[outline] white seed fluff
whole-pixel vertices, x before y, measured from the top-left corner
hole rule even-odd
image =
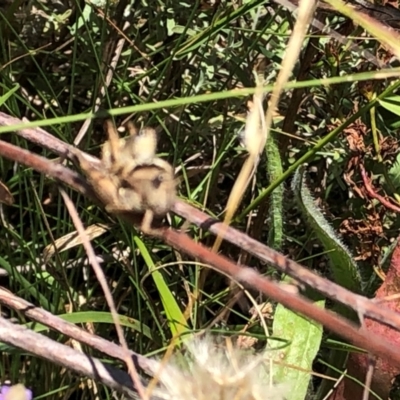
[[[184,358],[176,354],[166,363],[160,361],[160,366],[152,372],[158,381],[157,387],[152,394],[160,399],[171,400],[284,400],[285,389],[286,385],[271,385],[268,374],[269,362],[265,360],[263,356],[251,354],[247,351],[219,344],[208,337],[204,339],[194,339],[185,345],[187,351]]]

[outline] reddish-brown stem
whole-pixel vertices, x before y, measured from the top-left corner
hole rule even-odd
[[[250,268],[240,266],[200,245],[185,235],[171,230],[161,230],[161,237],[174,247],[188,254],[209,264],[215,269],[259,290],[290,308],[318,321],[328,328],[357,345],[365,348],[378,355],[385,357],[400,365],[400,356],[388,342],[377,336],[367,333],[333,313],[316,307],[303,297],[289,293],[281,288],[278,283],[271,282]],[[354,309],[360,314],[390,326],[400,331],[400,316],[384,307],[379,307],[371,301],[361,296],[355,294],[315,274],[293,261],[242,233],[229,226],[225,233],[225,239],[292,276],[299,281],[312,287],[331,298],[344,304]],[[61,165],[53,163],[39,156],[4,142],[0,142],[0,155],[4,156],[33,168],[47,175],[60,180],[84,194],[94,197],[93,193],[87,184],[80,176]],[[183,202],[178,200],[173,207],[173,211],[195,224],[217,235],[221,229],[221,223]],[[35,142],[39,144],[44,140],[48,144],[47,136],[40,137],[42,130],[35,137]],[[64,148],[58,143],[57,151],[68,155],[68,145]]]
[[[376,199],[380,202],[387,208],[398,213],[400,213],[400,207],[393,204],[382,196],[380,195],[374,190],[368,177],[365,169],[362,163],[360,163],[359,167],[366,191],[369,196]]]

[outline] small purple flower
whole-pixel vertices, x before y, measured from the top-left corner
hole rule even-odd
[[[32,400],[32,391],[26,388],[21,384],[16,384],[18,385],[11,386],[7,385],[3,385],[0,389],[0,400]]]

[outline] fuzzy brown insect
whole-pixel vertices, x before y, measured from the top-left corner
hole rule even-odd
[[[130,213],[143,214],[141,230],[146,233],[152,234],[156,233],[152,228],[153,219],[163,217],[170,209],[175,201],[176,191],[176,181],[174,177],[174,169],[168,162],[156,156],[157,139],[156,132],[151,128],[144,128],[138,131],[132,125],[128,125],[130,136],[120,139],[115,126],[107,120],[106,127],[108,135],[108,141],[103,145],[101,163],[95,165],[79,151],[73,151],[82,170],[87,177],[98,197],[104,204],[107,211],[116,214]]]

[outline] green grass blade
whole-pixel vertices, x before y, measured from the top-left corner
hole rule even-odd
[[[19,273],[17,269],[12,268],[12,267],[5,259],[0,256],[0,266],[6,270],[9,276],[13,276],[18,283],[23,287],[25,291],[35,298],[37,298],[40,304],[48,306],[48,310],[53,313],[55,312],[55,307],[50,303],[48,298],[40,293],[36,287]]]
[[[109,324],[113,325],[114,323],[112,316],[109,312],[95,311],[84,311],[82,312],[77,312],[65,314],[57,315],[57,317],[63,320],[74,324],[91,323],[98,323]],[[132,318],[124,316],[125,315],[118,314],[118,316],[121,326],[129,328],[133,330],[141,333],[150,339],[153,339],[152,333],[149,327],[144,325],[139,321]],[[25,325],[37,332],[47,331],[50,329],[46,326],[38,323],[32,322]]]
[[[203,94],[192,96],[166,100],[156,102],[123,107],[114,108],[106,111],[90,112],[45,119],[12,125],[0,126],[0,134],[26,128],[41,127],[50,126],[60,124],[65,124],[82,121],[88,118],[98,118],[113,117],[128,114],[156,110],[164,108],[172,108],[196,103],[209,102],[223,99],[244,97],[255,93],[256,88],[244,88]],[[347,120],[339,127],[335,129],[325,137],[318,142],[316,146],[304,155],[289,168],[279,180],[274,182],[262,193],[258,197],[242,214],[246,214],[250,211],[244,212],[249,208],[253,209],[266,195],[282,182],[300,165],[308,160],[318,151],[331,141],[349,125],[355,121],[371,108],[375,106],[377,102],[395,91],[400,85],[400,80],[389,87],[379,96],[373,100]],[[290,89],[316,87],[323,85],[343,84],[343,77],[332,77],[334,78],[315,79],[306,81],[294,82],[288,82],[283,88]],[[364,72],[346,76],[347,82],[369,80],[373,75]],[[391,77],[400,75],[400,70],[392,69],[388,70],[382,70],[379,78]],[[272,91],[273,85],[266,85],[263,89],[264,94]]]
[[[0,96],[0,106],[4,104],[9,98],[13,96],[13,94],[19,90],[20,89],[20,85],[19,84],[15,84],[12,89],[11,89],[4,94],[5,95]]]
[[[175,297],[169,288],[160,271],[157,270],[152,258],[147,248],[139,237],[135,237],[134,239],[149,270],[159,293],[164,309],[166,317],[167,318],[171,333],[174,336],[179,336],[189,331],[185,318],[180,308],[175,299]]]

